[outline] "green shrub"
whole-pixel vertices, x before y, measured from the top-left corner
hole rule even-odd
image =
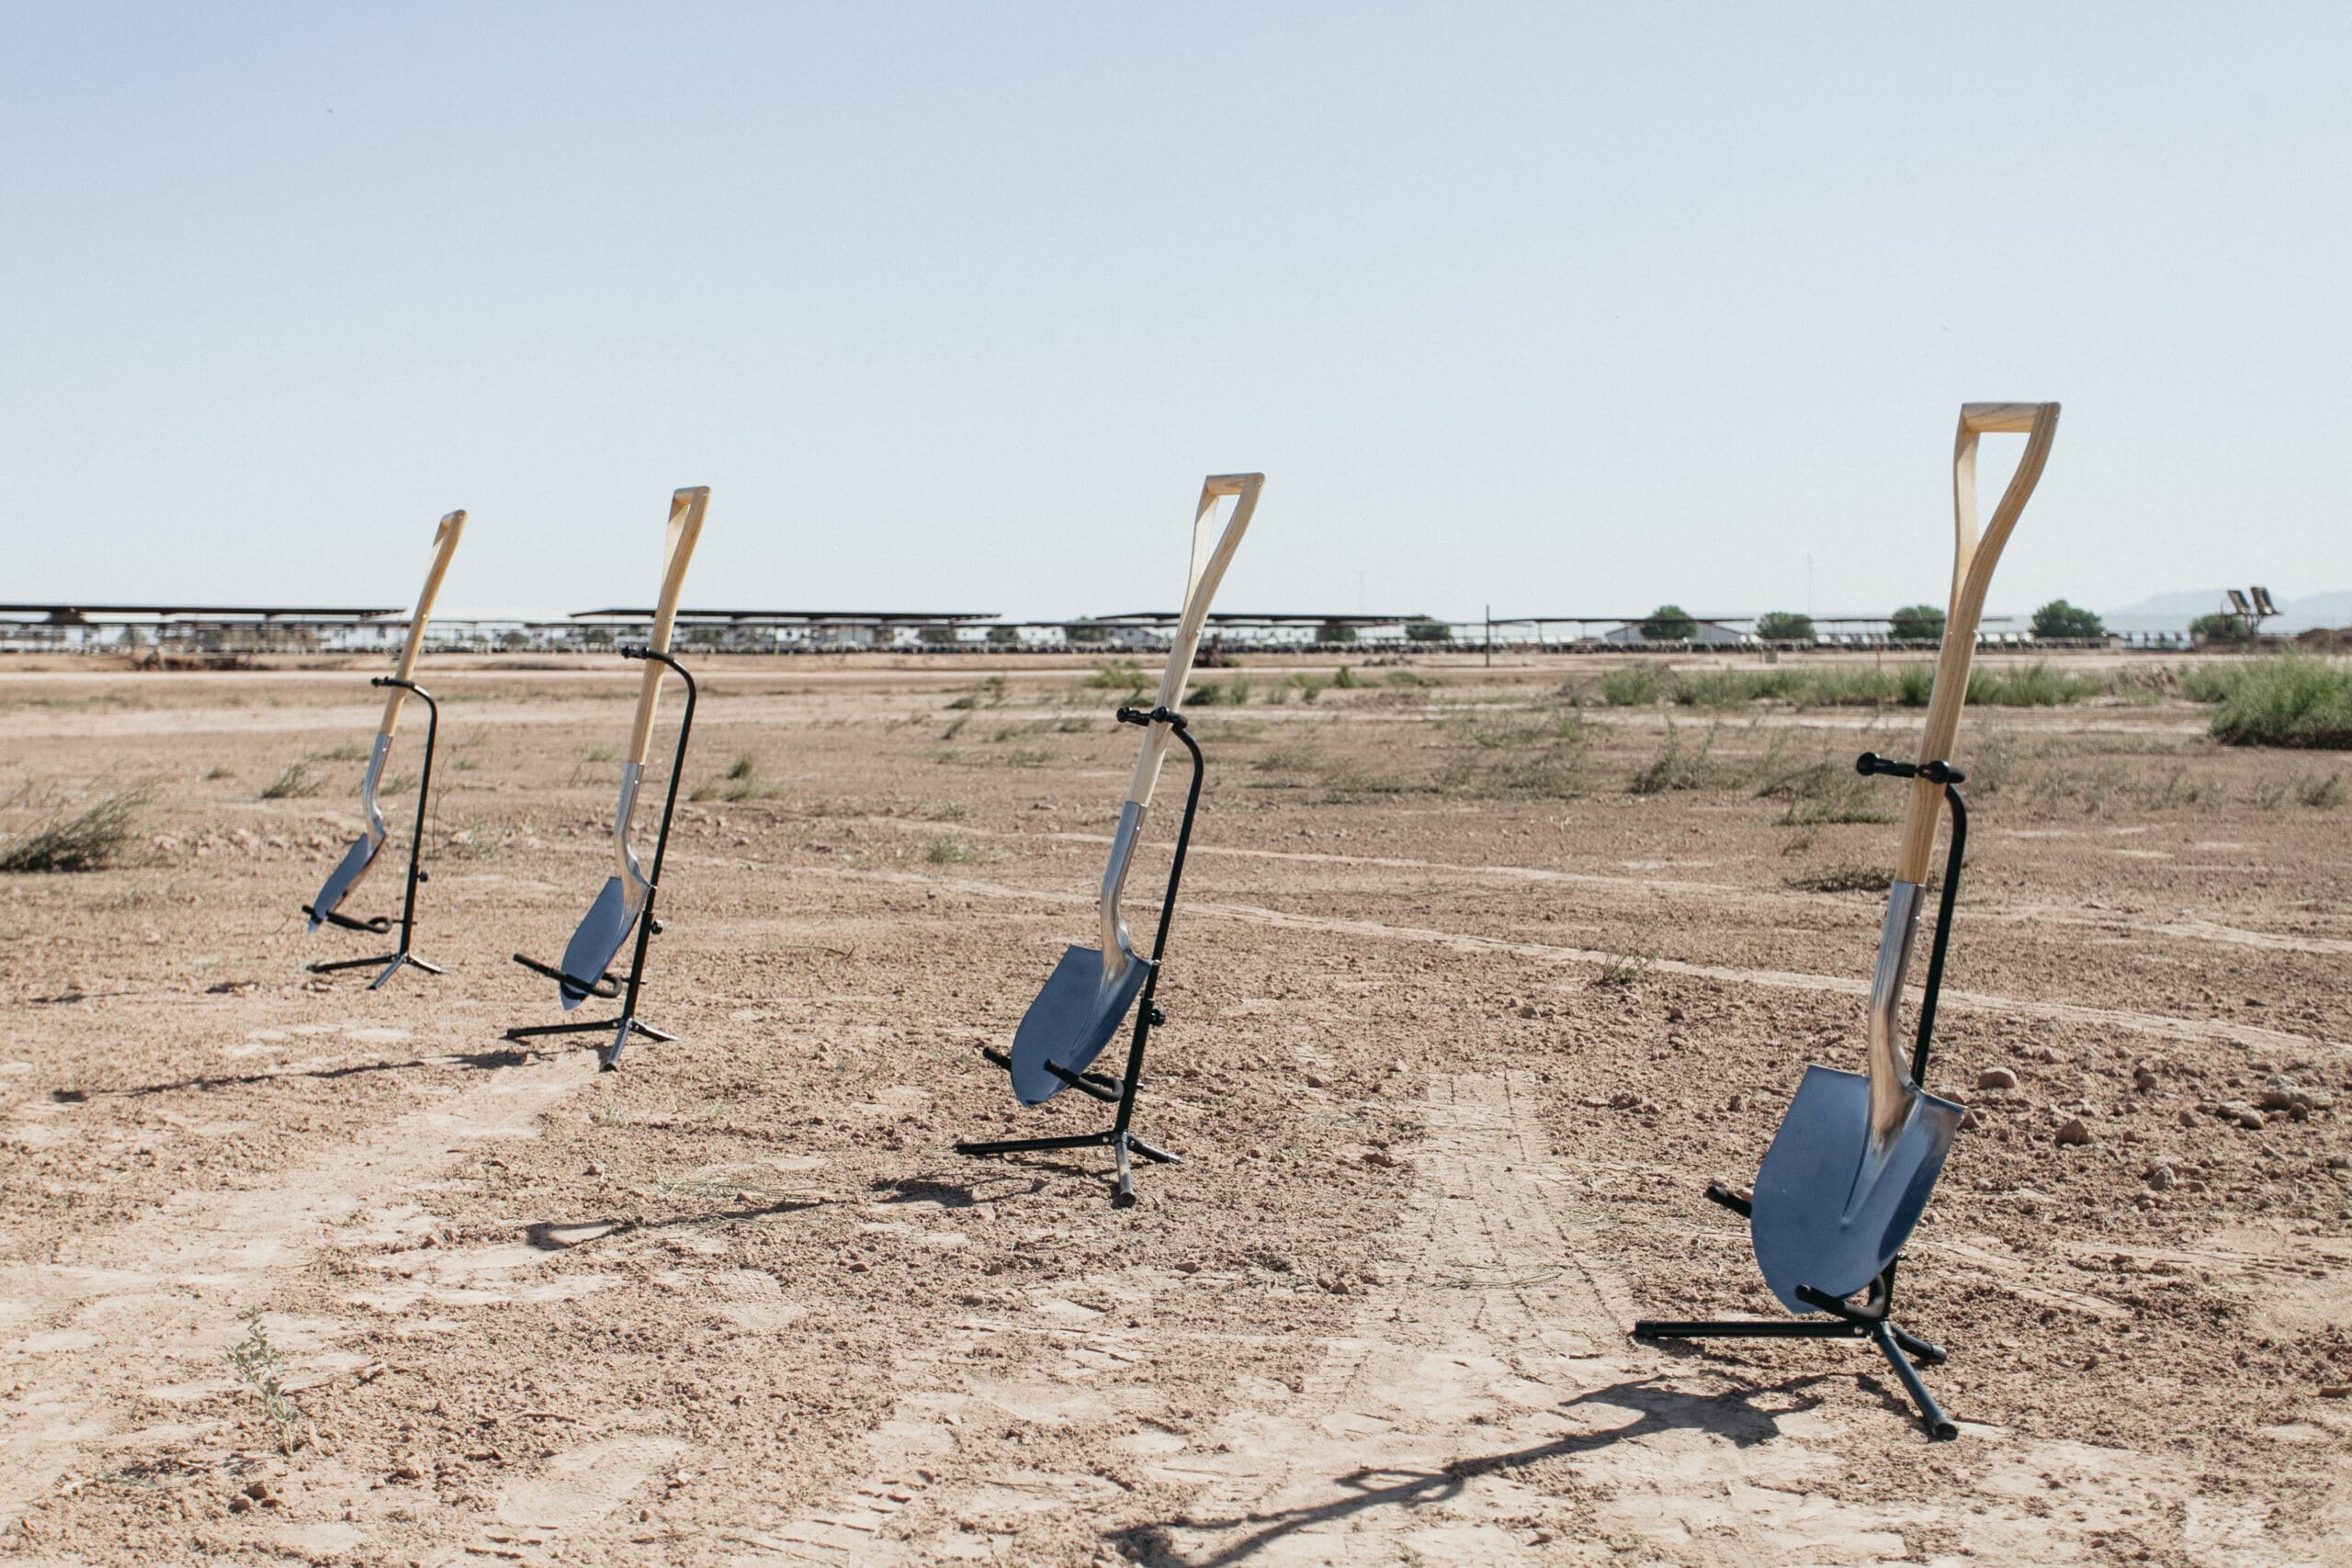
[[[1657,671],[1635,664],[1609,671],[1600,678],[1600,690],[1604,702],[1614,706],[1641,706],[1653,705],[1659,702],[1663,694],[1663,686]]]
[[[1340,689],[1352,689],[1362,684],[1361,679],[1357,676],[1351,667],[1342,664],[1330,682],[1333,686]]]
[[[1151,681],[1136,660],[1132,659],[1114,659],[1098,665],[1086,683],[1091,688],[1138,693],[1149,687]]]
[[[1447,624],[1425,617],[1413,620],[1406,624],[1405,632],[1408,641],[1429,643],[1451,642],[1453,638],[1452,627]]]
[[[1773,612],[1762,615],[1756,624],[1755,634],[1759,639],[1769,642],[1812,643],[1815,637],[1815,628],[1811,617],[1803,614],[1789,612]]]
[[[2212,723],[2212,734],[2224,744],[2322,749],[2352,749],[2352,663],[2299,655],[2248,660],[2217,678],[2200,680],[2206,671],[2196,671],[2185,686],[2202,700],[2218,700],[2200,694],[2218,689],[2220,708]]]
[[[1796,700],[1802,696],[1808,683],[1804,674],[1794,670],[1770,670],[1758,671],[1725,671],[1696,672],[1675,676],[1669,691],[1670,699],[1679,705],[1704,708],[1726,708],[1758,700]]]
[[[1994,670],[1979,665],[1972,669],[1967,699],[1972,705],[2024,707],[2064,705],[2106,692],[2109,683],[2097,677],[2063,673],[2042,661],[2020,667]]]

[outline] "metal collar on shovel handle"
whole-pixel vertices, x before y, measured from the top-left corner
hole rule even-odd
[[[1815,1311],[1795,1293],[1802,1285],[1840,1299],[1862,1289],[1894,1258],[1917,1224],[1956,1132],[1962,1107],[1922,1090],[1905,1062],[1900,1033],[1899,1010],[1940,815],[1943,785],[1927,776],[1915,777],[1868,1006],[1866,1075],[1810,1066],[1758,1173],[1751,1213],[1752,1242],[1759,1266],[1777,1298],[1793,1313]],[[1979,622],[1995,566],[2046,464],[2060,409],[2053,403],[1970,403],[1962,410],[1954,454],[1955,560],[1945,628],[1918,761],[1930,764],[1949,760],[1964,705]],[[2027,446],[1991,520],[1979,536],[1975,479],[1977,440],[1984,433],[2025,433]]]
[[[1069,947],[1017,1029],[1010,1055],[1013,1090],[1025,1106],[1043,1103],[1089,1066],[1116,1031],[1141,987],[1149,961],[1134,953],[1120,905],[1125,881],[1170,741],[1169,724],[1148,724],[1102,875],[1099,899],[1100,947]],[[1196,509],[1185,601],[1155,698],[1154,710],[1180,710],[1210,604],[1253,514],[1264,476],[1254,474],[1211,476],[1204,481]],[[1228,497],[1235,503],[1220,535],[1214,525],[1217,505]]]
[[[616,867],[568,944],[560,966],[566,978],[558,983],[563,1007],[568,1012],[585,999],[627,942],[650,890],[628,834],[642,779],[665,665],[649,659],[641,684],[628,750],[624,761],[614,825]],[[702,526],[709,497],[709,487],[690,487],[674,491],[667,522],[663,575],[648,648],[656,653],[668,653],[684,576]]]
[[[379,789],[406,693],[404,685],[391,685],[364,777],[362,792],[367,821],[364,833],[351,846],[326,880],[311,905],[308,932],[315,932],[336,911],[345,897],[366,876],[387,837],[388,829],[378,800]],[[462,508],[444,515],[436,527],[432,562],[412,618],[394,679],[401,683],[412,680],[434,604],[468,515]]]

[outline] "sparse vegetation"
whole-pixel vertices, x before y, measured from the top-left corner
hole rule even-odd
[[[248,1308],[238,1315],[247,1327],[244,1340],[229,1348],[224,1356],[239,1382],[253,1391],[261,1403],[263,1414],[275,1429],[282,1453],[291,1456],[297,1444],[303,1413],[284,1385],[288,1371],[282,1357],[266,1335],[261,1308]]]
[[[1710,776],[1708,759],[1715,736],[1712,728],[1695,754],[1684,750],[1678,728],[1668,719],[1660,753],[1636,773],[1628,787],[1631,794],[1644,795],[1705,787]]]
[[[1600,682],[1600,694],[1612,705],[1641,706],[1667,700],[1682,706],[1722,711],[1757,702],[1784,702],[1801,707],[1873,706],[1925,706],[1932,694],[1935,669],[1927,662],[1907,662],[1890,669],[1853,666],[1689,671],[1664,676],[1646,667],[1631,666],[1607,673]],[[2055,706],[2109,695],[2148,701],[2162,694],[2166,680],[2151,681],[2148,671],[2124,671],[2103,676],[2064,672],[2041,660],[2009,668],[1973,667],[1970,677],[1969,703],[1984,706]]]
[[[754,759],[747,753],[739,754],[721,777],[696,784],[689,797],[695,802],[717,800],[734,802],[773,797],[781,793],[780,787],[764,783],[759,778]]]
[[[1148,689],[1152,682],[1137,660],[1131,659],[1114,659],[1098,665],[1086,682],[1091,688],[1136,694]]]
[[[261,790],[260,799],[272,800],[311,797],[322,794],[325,781],[312,771],[311,759],[304,758],[290,764]]]
[[[1361,679],[1356,675],[1351,667],[1343,664],[1332,679],[1331,685],[1340,689],[1352,689],[1362,684]]]
[[[1784,877],[1785,885],[1796,890],[1830,893],[1851,892],[1883,892],[1892,886],[1892,873],[1886,867],[1845,861]]]
[[[1656,949],[1641,949],[1611,953],[1605,958],[1594,981],[1595,985],[1627,989],[1635,988],[1645,979],[1657,960]]]
[[[1900,803],[1899,793],[1890,801],[1883,790],[1873,791],[1872,781],[1858,773],[1850,762],[1824,756],[1793,764],[1782,761],[1776,750],[1758,770],[1764,779],[1756,791],[1758,798],[1778,798],[1787,801],[1782,825],[1804,827],[1866,823],[1890,823],[1897,819],[1892,806]]]
[[[143,783],[111,792],[76,812],[61,811],[0,844],[0,873],[70,873],[99,870],[120,863],[134,833],[138,813],[153,798],[154,785]]]
[[[925,860],[932,864],[959,864],[968,863],[973,857],[971,848],[963,840],[957,838],[943,837],[933,840],[925,851]]]

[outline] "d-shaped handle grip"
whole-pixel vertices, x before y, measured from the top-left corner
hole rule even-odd
[[[1962,405],[1961,420],[1962,431],[1972,434],[2030,434],[2045,409],[2055,409],[2053,404],[2023,402],[1984,402]]]

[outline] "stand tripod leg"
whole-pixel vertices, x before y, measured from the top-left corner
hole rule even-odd
[[[1919,1413],[1933,1439],[1948,1440],[1958,1437],[1958,1428],[1930,1393],[1898,1341],[1899,1331],[1883,1321],[1872,1328],[1871,1337],[1893,1368]]]
[[[989,1141],[959,1141],[955,1146],[956,1152],[963,1156],[982,1156],[1036,1152],[1047,1152],[1101,1146],[1110,1142],[1114,1135],[1103,1132],[1081,1134]]]
[[[1127,1134],[1125,1140],[1125,1145],[1136,1153],[1155,1163],[1165,1164],[1182,1163],[1181,1156],[1157,1148],[1131,1134]]]
[[[1947,1359],[1947,1351],[1941,1347],[1917,1337],[1891,1324],[1888,1326],[1896,1343],[1912,1358],[1920,1362],[1933,1366],[1942,1365]]]
[[[405,952],[390,956],[391,960],[368,988],[371,991],[381,988],[402,966],[413,966],[430,974],[440,975],[446,972],[442,968]]]
[[[315,974],[328,974],[350,969],[373,967],[391,961],[397,966],[400,954],[384,954],[334,961],[315,962],[305,965],[306,972]]]
[[[1111,1141],[1115,1161],[1115,1180],[1113,1205],[1116,1208],[1131,1207],[1136,1201],[1129,1151],[1129,1140],[1125,1134],[1114,1134]]]
[[[657,1043],[674,1043],[675,1036],[649,1025],[632,1016],[627,1016],[617,1021],[613,1043],[599,1055],[599,1070],[603,1072],[616,1071],[621,1052],[631,1034],[637,1034]]]

